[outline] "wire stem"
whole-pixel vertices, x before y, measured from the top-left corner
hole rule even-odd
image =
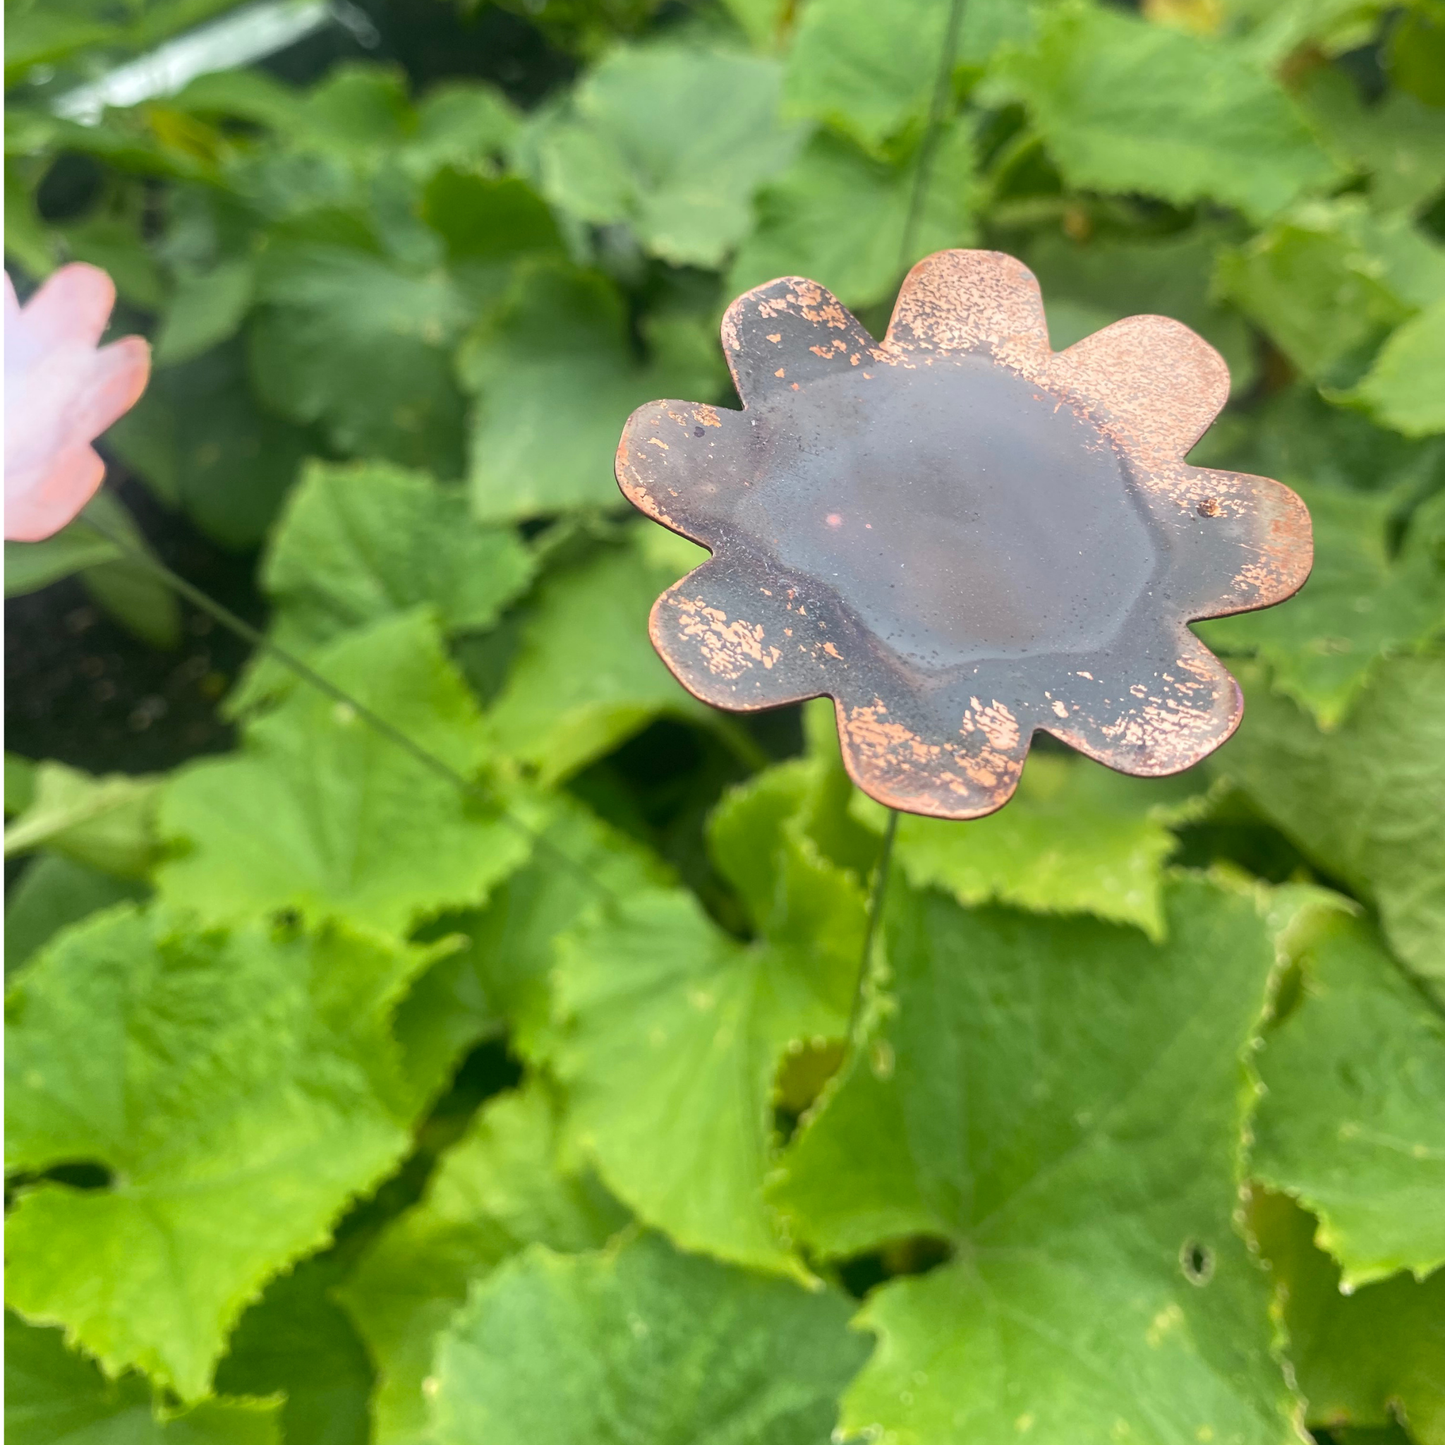
[[[173,590],[256,649],[271,656],[320,693],[349,708],[372,729],[467,796],[499,810],[501,820],[528,839],[531,844],[551,854],[569,870],[610,901],[616,901],[611,889],[554,844],[514,815],[494,793],[460,773],[348,691],[334,683],[159,560],[129,538],[87,514],[81,520],[124,552],[128,557],[163,580]]]
[[[926,130],[919,150],[900,247],[898,270],[904,273],[912,263],[915,235],[920,222],[933,162],[950,98],[953,69],[965,0],[951,0],[939,65],[935,78]]]
[[[865,995],[870,975],[875,939],[880,925],[890,873],[895,840],[900,816],[898,811],[890,808],[878,860],[875,866],[867,909],[864,938],[858,974],[849,1021],[847,1038],[854,1039],[860,1022]]]

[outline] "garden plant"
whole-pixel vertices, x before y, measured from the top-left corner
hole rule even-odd
[[[7,457],[6,1424],[15,1445],[817,1445],[850,1439],[927,1445],[1445,1445],[1445,7],[1437,0],[553,0],[229,5],[219,0],[7,0],[7,438],[65,437]],[[743,356],[727,303],[785,276],[827,287],[863,355],[922,257],[990,250],[1037,277],[1055,353],[1132,316],[1172,317],[1214,347],[1222,413],[1188,454],[1194,466],[1279,480],[1309,508],[1314,571],[1289,602],[1193,624],[1243,690],[1243,722],[1230,711],[1168,777],[1113,772],[1068,717],[1092,673],[1042,692],[1019,737],[975,698],[963,716],[1013,761],[1008,787],[953,808],[854,784],[865,726],[779,668],[745,701],[688,673],[698,657],[763,657],[763,639],[666,603],[649,636],[653,603],[708,561],[705,506],[669,530],[660,488],[742,425],[729,411],[781,376]],[[39,367],[63,313],[79,401],[64,404]],[[1178,393],[1157,414],[1178,435],[1201,405]],[[1290,590],[1239,574],[1257,607]],[[931,539],[903,526],[900,565]]]

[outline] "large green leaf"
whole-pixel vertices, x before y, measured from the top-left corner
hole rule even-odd
[[[701,549],[656,528],[635,528],[623,546],[597,547],[582,562],[549,575],[537,590],[534,607],[524,621],[520,645],[505,685],[487,719],[498,749],[534,767],[544,782],[563,778],[610,751],[661,713],[706,721],[711,714],[678,684],[656,655],[647,636],[647,617],[656,597],[705,556]]]
[[[154,1400],[152,1390],[140,1376],[130,1373],[109,1381],[91,1361],[66,1350],[61,1330],[33,1327],[12,1315],[5,1320],[5,1431],[12,1445],[280,1445],[279,1401],[209,1399],[189,1409],[173,1410]]]
[[[459,1142],[446,1153],[422,1203],[405,1213],[377,1239],[339,1294],[365,1336],[381,1375],[371,1408],[375,1445],[417,1445],[430,1440],[423,1383],[431,1372],[436,1339],[466,1299],[468,1286],[526,1243],[539,1241],[566,1252],[598,1247],[626,1221],[626,1214],[589,1173],[561,1157],[554,1109],[545,1089],[535,1084],[487,1103]]]
[[[536,1245],[481,1284],[440,1344],[432,1409],[437,1445],[466,1445],[482,1439],[501,1445],[571,1445],[581,1441],[646,1441],[650,1445],[691,1445],[700,1440],[756,1445],[826,1445],[836,1414],[836,1397],[866,1353],[866,1344],[846,1328],[848,1304],[830,1291],[813,1292],[677,1253],[656,1237],[644,1235],[607,1254],[566,1258]]]
[[[621,504],[612,469],[621,429],[632,410],[649,399],[671,395],[709,400],[722,380],[720,347],[696,322],[676,316],[646,327],[649,355],[640,359],[630,339],[623,300],[615,285],[598,273],[579,271],[559,263],[537,263],[523,268],[513,288],[462,350],[460,365],[465,382],[479,394],[471,424],[469,469],[474,509],[480,517],[503,519],[536,516],[578,507],[613,507]]]
[[[1422,1277],[1445,1261],[1445,1110],[1445,1009],[1406,979],[1371,929],[1362,922],[1335,914],[1326,918],[1301,953],[1302,998],[1266,1037],[1258,1068],[1266,1090],[1252,1124],[1251,1173],[1273,1189],[1291,1193],[1319,1218],[1318,1242],[1342,1264],[1344,1281],[1350,1288],[1405,1268]]]
[[[188,1400],[204,1395],[232,1324],[268,1277],[326,1240],[329,1226],[348,1201],[386,1173],[405,1151],[417,1098],[401,1076],[388,1019],[398,995],[428,953],[336,930],[309,938],[251,928],[233,935],[204,933],[123,907],[66,932],[21,974],[8,995],[7,1166],[32,1177],[61,1164],[92,1163],[107,1171],[104,1186],[87,1188],[39,1178],[25,1185],[7,1223],[9,1301],[37,1323],[59,1323],[112,1374],[135,1365]]]
[[[1290,479],[1310,508],[1315,540],[1315,562],[1309,578],[1298,595],[1283,606],[1199,624],[1199,634],[1216,652],[1258,656],[1270,663],[1274,687],[1309,710],[1324,728],[1336,727],[1373,678],[1382,661],[1394,654],[1412,652],[1445,630],[1445,568],[1421,539],[1409,534],[1397,556],[1388,547],[1397,503],[1390,495],[1365,495],[1333,488],[1310,486]]]
[[[1445,433],[1445,298],[1401,325],[1383,346],[1374,364],[1353,394],[1380,422],[1412,437]]]
[[[259,396],[270,408],[300,424],[320,423],[333,447],[346,454],[365,452],[405,464],[426,467],[447,480],[461,476],[464,403],[453,376],[447,347],[470,317],[465,297],[444,271],[413,272],[382,256],[357,248],[312,243],[277,246],[269,253],[258,283],[262,308],[251,325],[248,345],[251,373]]]
[[[877,1352],[844,1400],[843,1427],[918,1442],[1113,1442],[1284,1441],[1289,1434],[1289,1395],[1271,1355],[1266,1282],[1236,1229],[1238,1140],[1247,1088],[1245,1057],[1274,964],[1274,947],[1253,900],[1194,878],[1174,885],[1167,900],[1168,945],[1153,945],[1139,931],[1090,921],[1041,919],[994,908],[970,913],[937,893],[916,894],[893,879],[886,948],[892,979],[889,1008],[833,1096],[785,1157],[773,1196],[800,1238],[825,1255],[847,1255],[920,1233],[949,1241],[953,1259],[923,1277],[893,1280],[870,1297],[860,1321],[880,1336]]]
[[[848,306],[865,307],[890,297],[907,266],[922,254],[968,243],[974,239],[972,134],[966,125],[954,124],[939,139],[925,177],[926,189],[914,214],[922,152],[916,149],[908,163],[899,166],[870,157],[850,141],[827,131],[819,131],[790,168],[760,191],[756,226],[740,248],[728,276],[726,290],[732,295],[783,275],[801,275],[822,282]]]
[[[123,556],[117,545],[95,532],[83,522],[72,522],[48,538],[32,542],[6,541],[4,545],[5,597],[25,595],[98,563],[114,561]]]
[[[1089,761],[1033,752],[1024,769],[1017,792],[1008,805],[993,815],[964,823],[901,814],[895,846],[898,863],[914,887],[939,887],[967,905],[996,901],[1042,912],[1083,913],[1140,927],[1156,941],[1164,937],[1164,863],[1177,844],[1169,824],[1187,819],[1204,799],[1186,782],[1129,778]],[[854,816],[881,833],[887,810],[859,794],[853,806]]]
[[[400,932],[427,913],[477,903],[528,855],[529,838],[518,820],[503,816],[503,804],[476,798],[356,714],[308,685],[294,690],[274,711],[251,723],[239,755],[190,763],[164,788],[159,829],[178,852],[157,871],[161,896],[210,920],[227,920],[291,908],[311,917],[342,917]],[[412,611],[347,634],[316,658],[317,670],[463,779],[476,778],[487,755],[484,731],[472,697],[446,657],[436,625],[424,611]]]
[[[274,641],[308,660],[341,634],[419,605],[430,605],[448,633],[488,628],[531,580],[535,562],[512,529],[482,526],[471,519],[465,495],[459,488],[441,487],[424,474],[379,462],[336,467],[312,462],[285,509],[263,565],[262,580],[277,612]],[[286,688],[295,678],[279,661],[259,652],[243,690],[245,701]]]
[[[1322,733],[1308,715],[1269,689],[1262,669],[1241,668],[1247,704],[1244,724],[1219,758],[1218,767],[1241,784],[1263,811],[1320,867],[1377,903],[1386,934],[1396,951],[1422,974],[1445,981],[1445,657],[1399,658],[1381,664],[1373,682],[1335,732]]]
[[[264,1398],[284,1394],[281,1423],[287,1445],[369,1445],[368,1408],[374,1374],[361,1338],[330,1292],[342,1277],[342,1266],[335,1256],[308,1259],[271,1282],[264,1295],[242,1315],[216,1373],[216,1389],[223,1394]]]
[[[645,1221],[664,1229],[682,1246],[769,1269],[797,1269],[785,1235],[763,1203],[763,1184],[773,1160],[773,1107],[779,1066],[791,1049],[844,1036],[860,958],[864,912],[862,891],[854,876],[826,860],[795,817],[809,780],[790,769],[781,796],[770,773],[728,797],[711,820],[711,843],[718,868],[736,889],[759,937],[747,946],[721,931],[686,892],[640,891],[596,912],[559,946],[554,981],[559,1037],[552,1063],[568,1091],[570,1125],[611,1189]]]
[[[1002,52],[991,70],[992,93],[1022,98],[1064,176],[1076,186],[1115,192],[1143,192],[1182,204],[1207,198],[1225,202],[1258,220],[1270,216],[1308,189],[1328,185],[1336,176],[1335,166],[1313,138],[1303,118],[1281,87],[1240,50],[1099,6],[1064,4],[1043,9],[1034,45]]]
[[[1285,1196],[1254,1189],[1250,1206],[1250,1223],[1275,1280],[1277,1300],[1286,1334],[1285,1349],[1300,1393],[1305,1397],[1307,1424],[1331,1431],[1331,1438],[1353,1445],[1349,1427],[1383,1429],[1402,1416],[1410,1434],[1393,1437],[1403,1445],[1440,1445],[1445,1439],[1445,1384],[1438,1365],[1445,1356],[1445,1270],[1419,1282],[1406,1273],[1345,1293],[1338,1266],[1312,1243],[1314,1220]]]
[[[804,136],[800,127],[782,124],[777,115],[782,76],[779,64],[768,58],[659,43],[647,47],[614,49],[582,80],[571,99],[576,115],[550,125],[538,141],[543,188],[548,198],[584,220],[600,223],[627,222],[648,250],[674,264],[717,266],[748,229],[750,196],[760,183],[788,163]]]

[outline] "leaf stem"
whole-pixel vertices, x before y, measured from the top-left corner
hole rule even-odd
[[[128,537],[87,513],[80,520],[169,585],[173,590],[256,649],[269,655],[319,692],[350,709],[371,728],[467,796],[499,810],[500,818],[537,848],[549,853],[610,902],[616,901],[611,889],[584,867],[512,813],[494,793],[460,773],[355,696],[327,678],[159,560]]]
[[[900,814],[896,809],[889,808],[879,858],[875,866],[868,904],[860,966],[850,1013],[847,1035],[849,1040],[854,1040],[860,1023],[865,995],[870,974],[874,945],[885,901]]]
[[[920,146],[900,247],[898,270],[905,273],[913,261],[913,249],[917,227],[920,223],[933,161],[942,129],[952,84],[952,76],[965,0],[951,0],[938,70],[936,74],[925,133]]]

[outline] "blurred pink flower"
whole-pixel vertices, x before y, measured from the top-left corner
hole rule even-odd
[[[89,443],[136,403],[146,386],[151,363],[147,341],[134,335],[97,349],[115,301],[114,285],[103,269],[75,262],[51,275],[22,309],[7,273],[4,322],[5,444],[5,539],[31,542],[49,537],[71,521],[100,487],[105,464]]]

